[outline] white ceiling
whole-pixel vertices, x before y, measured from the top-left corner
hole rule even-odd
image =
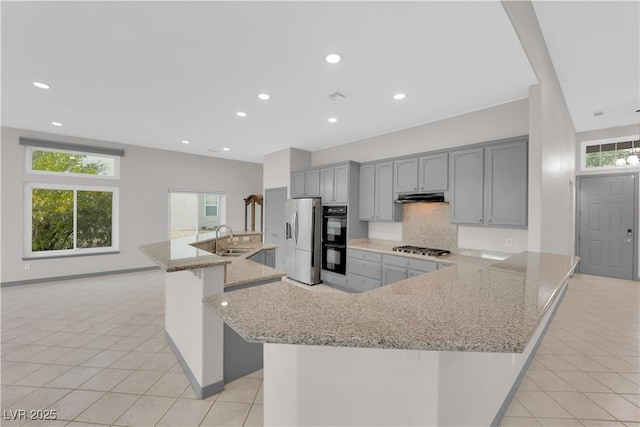
[[[640,115],[636,112],[640,107],[640,1],[546,1],[534,2],[534,8],[572,117],[576,130],[580,132],[638,123]],[[603,111],[603,116],[593,116],[596,111]]]
[[[500,2],[38,2],[2,2],[2,125],[152,147],[259,162],[265,154],[290,146],[310,150],[320,149],[527,97],[529,86],[537,81]],[[337,65],[328,65],[322,57],[332,50],[342,53],[345,59]],[[348,95],[344,101],[329,101],[326,96],[336,90]],[[49,83],[50,90],[35,89],[33,81]],[[272,95],[268,103],[255,98],[260,91]],[[395,102],[391,95],[406,91],[407,99]],[[208,149],[230,147],[230,152],[210,153]],[[61,129],[50,125],[51,120],[63,123]],[[248,112],[245,118],[236,117],[236,111]],[[336,124],[326,122],[332,116],[339,118]]]

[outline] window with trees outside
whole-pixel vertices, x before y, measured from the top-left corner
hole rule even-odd
[[[38,176],[39,183],[25,183],[25,257],[51,257],[113,252],[118,250],[118,188],[111,185],[86,185],[87,179],[97,177],[111,179],[108,183],[112,185],[118,173],[119,157],[106,155],[27,146],[26,150],[27,158],[27,172]],[[59,178],[55,182],[51,178],[57,175],[67,175],[69,183],[61,184]]]
[[[636,167],[640,166],[640,141],[636,135],[631,137],[614,140],[588,141],[582,143],[582,153],[581,166],[582,170],[601,168],[601,169],[627,167]]]

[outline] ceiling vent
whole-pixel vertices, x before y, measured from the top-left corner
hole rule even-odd
[[[346,98],[346,95],[342,93],[336,91],[326,96],[329,100],[333,101],[337,101],[342,100]]]

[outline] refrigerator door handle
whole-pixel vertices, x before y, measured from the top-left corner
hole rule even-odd
[[[297,208],[294,212],[293,219],[293,238],[294,246],[297,246],[298,240],[298,232],[299,228],[298,217],[298,211]]]
[[[285,239],[291,239],[291,224],[290,222],[286,222],[285,227]]]

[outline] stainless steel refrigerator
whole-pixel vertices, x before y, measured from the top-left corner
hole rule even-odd
[[[286,221],[285,260],[285,269],[288,277],[300,282],[311,285],[320,283],[321,259],[321,198],[307,198],[303,199],[290,199],[286,201]]]

